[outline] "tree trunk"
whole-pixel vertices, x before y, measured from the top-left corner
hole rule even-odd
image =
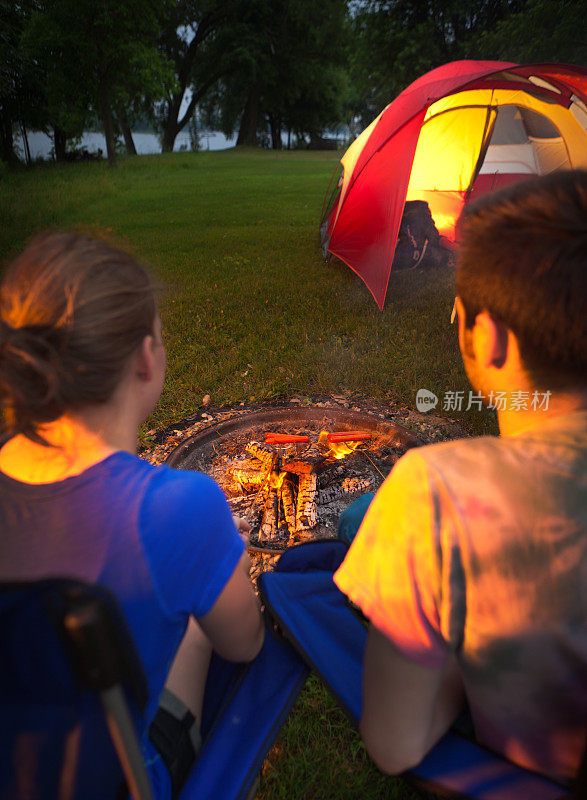
[[[54,125],[53,132],[53,137],[55,158],[58,162],[65,161],[66,155],[67,137],[64,131]]]
[[[175,140],[178,134],[180,129],[175,119],[168,117],[165,123],[161,142],[162,144],[162,152],[172,152],[174,147]]]
[[[237,142],[237,146],[242,145],[246,145],[254,147],[258,145],[258,138],[257,134],[259,115],[259,91],[257,87],[253,86],[250,91],[242,115]]]
[[[281,122],[279,117],[272,115],[268,115],[270,126],[271,131],[272,147],[273,150],[282,150],[281,126]]]
[[[162,152],[172,152],[176,137],[192,118],[198,103],[207,92],[222,76],[222,71],[213,75],[196,90],[192,87],[192,97],[188,106],[184,113],[183,117],[179,120],[179,114],[183,100],[185,90],[175,95],[169,105],[163,128],[162,145]]]
[[[25,153],[25,157],[27,165],[31,165],[31,155],[30,150],[26,128],[24,123],[21,121],[20,125],[21,129],[21,133],[23,141]]]
[[[127,152],[128,155],[137,155],[137,153],[132,134],[126,113],[126,111],[122,106],[117,109],[117,117],[124,139]]]
[[[14,150],[13,129],[12,120],[4,115],[0,115],[0,158],[7,163],[12,164],[16,162],[17,158]]]
[[[108,87],[105,82],[102,82],[100,88],[101,111],[105,137],[106,141],[108,162],[110,166],[116,166],[116,161],[114,131],[112,111],[111,107]]]

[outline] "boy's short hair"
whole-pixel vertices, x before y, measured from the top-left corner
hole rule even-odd
[[[557,172],[544,177],[529,179],[483,197],[465,209],[459,221],[459,247],[457,261],[456,290],[465,307],[467,328],[472,326],[478,313],[484,310],[506,325],[517,337],[523,362],[535,387],[542,389],[576,388],[587,384],[587,170]]]

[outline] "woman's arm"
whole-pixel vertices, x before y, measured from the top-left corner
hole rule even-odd
[[[209,612],[197,620],[209,639],[214,650],[225,659],[232,661],[252,661],[261,649],[264,640],[265,628],[258,601],[254,593],[249,576],[250,561],[246,550],[227,583]]]

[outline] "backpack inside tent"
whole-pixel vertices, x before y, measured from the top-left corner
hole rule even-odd
[[[455,242],[455,226],[465,202],[518,180],[566,168],[587,167],[587,70],[580,67],[557,65],[518,65],[501,62],[460,61],[442,66],[422,76],[397,97],[350,146],[341,161],[342,173],[321,222],[322,250],[345,261],[363,280],[382,309],[391,269],[401,267],[402,231],[406,230],[405,214],[415,212],[414,202],[426,203],[437,231],[447,242]],[[421,257],[423,240],[414,245],[413,264]]]

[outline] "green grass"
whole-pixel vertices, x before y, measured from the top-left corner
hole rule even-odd
[[[349,391],[414,406],[415,391],[424,386],[442,397],[447,390],[469,390],[457,347],[455,326],[448,325],[453,299],[453,276],[451,268],[433,272],[419,270],[392,274],[385,310],[380,313],[363,283],[343,263],[323,263],[317,233],[323,198],[338,158],[336,153],[246,151],[240,152],[170,154],[122,160],[114,171],[105,164],[45,165],[11,174],[0,183],[0,259],[16,254],[30,235],[46,227],[65,227],[107,236],[134,252],[150,266],[163,285],[161,308],[169,357],[168,375],[163,397],[147,426],[158,427],[193,413],[208,393],[216,407],[236,402]],[[490,414],[473,411],[458,415],[465,426],[478,433],[496,430]]]
[[[421,797],[402,780],[386,777],[371,763],[362,743],[343,713],[326,693],[318,679],[311,675],[286,725],[263,766],[258,800],[339,800],[339,798],[384,800],[411,800]]]
[[[457,347],[456,329],[448,324],[453,301],[453,275],[450,268],[434,272],[414,271],[392,274],[385,309],[380,313],[363,283],[344,264],[323,262],[318,243],[318,227],[323,198],[339,157],[334,153],[243,151],[174,154],[123,159],[115,170],[102,163],[39,166],[5,175],[0,179],[0,260],[5,261],[16,254],[31,235],[50,226],[106,235],[147,262],[162,284],[161,310],[168,353],[168,372],[162,400],[144,428],[165,426],[197,411],[205,394],[211,394],[214,406],[297,395],[308,396],[349,391],[414,407],[415,390],[424,386],[442,397],[447,390],[469,390]],[[415,798],[402,781],[385,778],[370,764],[358,737],[316,680],[305,689],[265,766],[258,798],[266,800]],[[473,432],[496,432],[493,416],[473,411],[455,416]]]

